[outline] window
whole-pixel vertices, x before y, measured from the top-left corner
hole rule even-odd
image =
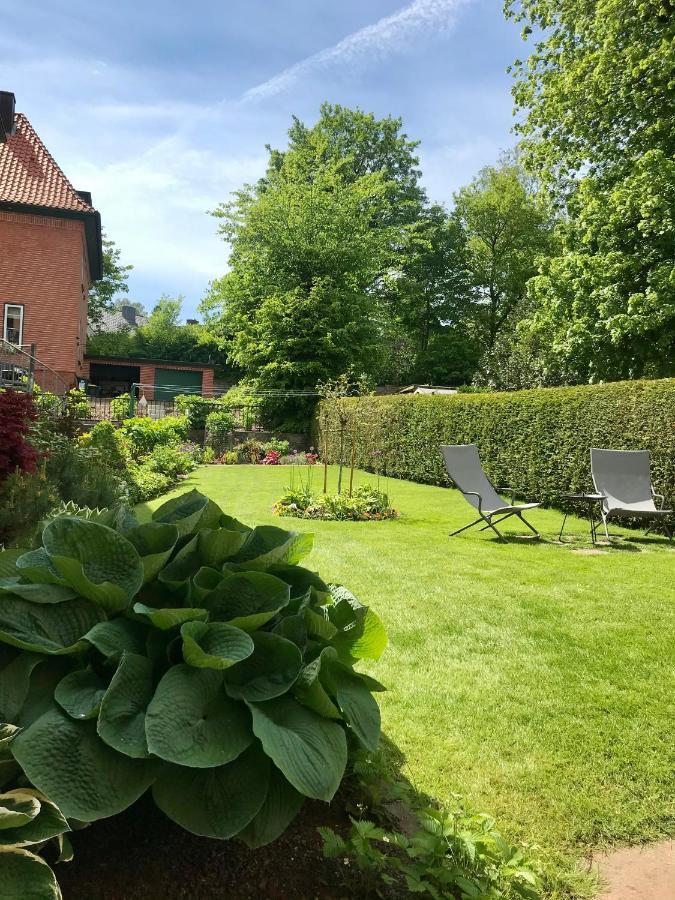
[[[7,342],[18,345],[22,345],[23,333],[23,323],[24,307],[21,305],[15,305],[5,304],[4,311],[4,318],[3,337]]]

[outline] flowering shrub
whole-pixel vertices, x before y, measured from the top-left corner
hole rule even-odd
[[[279,465],[281,454],[278,450],[269,449],[271,450],[267,450],[266,454],[262,461],[262,465]]]
[[[27,439],[31,425],[37,417],[32,396],[26,393],[12,390],[0,392],[0,482],[4,481],[9,475],[18,471],[31,474],[36,471],[39,454]]]
[[[365,521],[397,518],[399,514],[391,505],[387,494],[375,488],[368,486],[356,487],[351,496],[344,494],[315,496],[308,486],[303,485],[298,489],[290,489],[275,505],[274,510],[277,515],[316,519]]]
[[[180,476],[186,475],[197,467],[192,457],[182,451],[178,446],[171,445],[165,446],[157,445],[145,460],[144,465],[152,471],[165,475],[173,481]]]

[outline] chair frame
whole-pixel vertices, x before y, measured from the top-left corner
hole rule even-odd
[[[662,516],[645,514],[638,510],[632,511],[626,510],[622,507],[617,507],[605,509],[605,501],[607,495],[596,487],[603,499],[600,510],[603,527],[605,532],[606,540],[610,543],[610,536],[608,528],[609,519],[632,518],[639,520],[652,520],[644,533],[645,538],[658,524],[662,525],[670,542],[673,543],[673,531],[668,521],[668,513],[672,514],[672,510],[665,510],[665,496],[655,491],[650,477],[650,484],[651,494],[654,501],[659,500],[661,505],[656,508],[657,513],[662,512],[666,514]],[[595,484],[595,475],[591,464],[593,480]],[[593,450],[591,450],[591,462],[593,458]]]
[[[496,528],[496,524],[500,523],[514,515],[518,517],[537,538],[541,538],[540,534],[525,518],[521,510],[515,508],[507,510],[503,509],[485,513],[482,510],[482,496],[476,492],[465,491],[455,482],[458,489],[463,496],[474,496],[478,498],[478,508],[479,518],[472,522],[450,533],[448,537],[452,537],[482,522],[486,523],[478,530],[482,532],[490,528],[502,542],[506,542],[504,535]],[[505,487],[503,488],[494,488],[498,493],[502,492],[513,491],[513,489]],[[496,523],[491,520],[496,516],[499,516]]]

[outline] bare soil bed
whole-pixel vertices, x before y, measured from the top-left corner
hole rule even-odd
[[[119,816],[99,822],[71,835],[75,856],[71,863],[58,865],[55,869],[65,900],[237,900],[340,900],[347,897],[367,897],[365,888],[356,888],[343,860],[325,859],[317,826],[329,826],[343,833],[349,826],[344,792],[329,805],[308,801],[299,816],[283,836],[271,845],[252,852],[239,841],[224,842],[195,836],[174,825],[153,804],[150,798],[144,798]]]

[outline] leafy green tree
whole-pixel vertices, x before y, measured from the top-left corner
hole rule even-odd
[[[173,298],[164,295],[158,301],[143,326],[136,329],[126,328],[116,332],[98,332],[88,340],[88,352],[98,356],[151,358],[192,362],[214,362],[221,374],[227,371],[226,357],[219,350],[217,341],[204,325],[182,325],[180,321],[183,301],[181,297]]]
[[[526,24],[525,31],[544,29],[526,62],[516,62],[514,94],[525,163],[566,213],[561,253],[548,260],[530,286],[534,312],[519,325],[519,340],[535,353],[539,379],[547,383],[570,383],[604,379],[675,374],[675,233],[672,220],[675,207],[675,130],[672,126],[675,16],[670,0],[519,0],[506,0],[506,13]]]
[[[465,232],[457,217],[448,215],[441,205],[434,205],[422,211],[408,235],[408,242],[401,268],[389,275],[391,324],[387,341],[390,348],[390,357],[383,365],[394,383],[405,380],[435,383],[461,383],[470,381],[476,366],[480,346],[477,326],[479,309],[471,281],[469,250]]]
[[[89,319],[93,324],[100,323],[104,311],[112,309],[115,301],[119,295],[128,293],[128,282],[129,272],[133,270],[133,265],[124,265],[121,261],[121,252],[112,240],[107,238],[103,232],[102,242],[103,248],[103,275],[101,279],[93,283],[88,293],[88,313]]]
[[[514,63],[514,100],[519,119],[516,129],[523,137],[522,150],[527,165],[544,181],[561,189],[573,189],[580,173],[612,182],[651,149],[660,148],[669,159],[675,150],[673,107],[675,9],[669,0],[505,0],[506,15],[524,24],[524,38],[535,32],[540,35],[526,60]]]
[[[482,346],[486,351],[493,347],[498,334],[525,296],[527,282],[537,271],[537,260],[541,255],[550,253],[554,245],[553,218],[549,206],[538,197],[534,187],[517,163],[507,160],[498,167],[485,167],[470,184],[456,192],[454,213],[456,220],[465,232],[468,244],[470,279],[477,296]]]

